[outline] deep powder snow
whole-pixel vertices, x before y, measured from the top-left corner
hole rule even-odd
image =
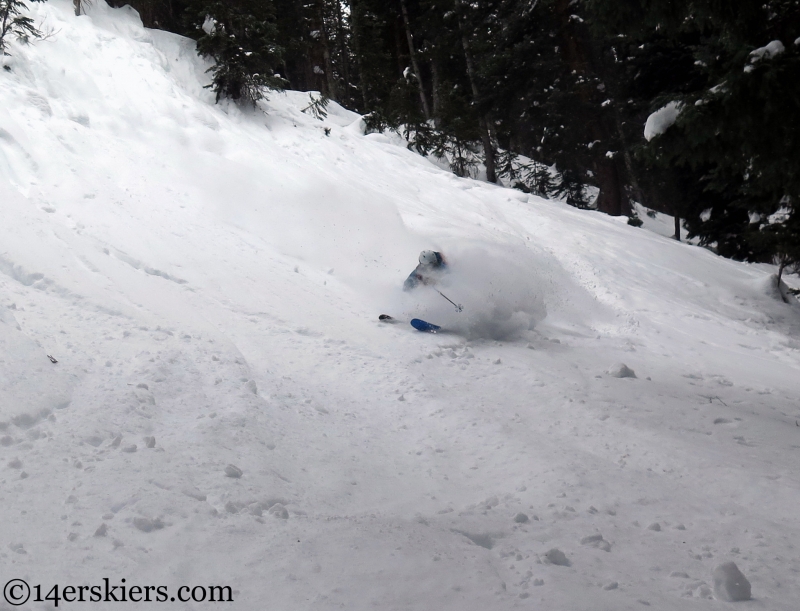
[[[771,267],[740,264],[609,217],[452,175],[385,134],[363,135],[361,118],[333,104],[325,122],[303,114],[308,93],[274,94],[256,110],[214,103],[204,64],[188,39],[143,28],[135,12],[94,3],[78,18],[67,0],[54,0],[31,8],[56,34],[27,48],[14,44],[0,76],[0,490],[3,576],[43,585],[102,585],[104,578],[139,586],[231,585],[237,609],[570,609],[706,609],[738,596],[744,581],[725,568],[735,563],[760,609],[794,611],[800,598],[800,407],[800,308],[778,297]],[[445,251],[452,268],[439,289],[465,308],[461,313],[429,288],[405,294],[399,289],[423,247]],[[378,313],[430,319],[450,331],[436,336],[377,321]],[[201,609],[210,603],[174,603],[175,609]]]

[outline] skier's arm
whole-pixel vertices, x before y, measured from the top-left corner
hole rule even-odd
[[[415,269],[415,271],[411,273],[405,281],[403,286],[403,290],[406,291],[412,290],[418,286],[420,282],[420,278],[417,274]]]

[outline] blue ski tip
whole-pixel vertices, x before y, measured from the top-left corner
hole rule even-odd
[[[414,319],[410,320],[410,324],[416,329],[423,332],[435,332],[441,329],[441,327],[437,325],[430,323],[420,319]]]

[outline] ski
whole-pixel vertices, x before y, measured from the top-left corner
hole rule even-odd
[[[441,326],[433,324],[418,318],[414,318],[409,321],[411,326],[417,330],[423,332],[436,333],[442,330]],[[383,314],[379,316],[379,321],[386,323],[395,323],[402,322],[389,315]]]
[[[433,324],[423,320],[415,318],[410,321],[411,326],[419,331],[424,332],[435,333],[441,330],[441,326]]]

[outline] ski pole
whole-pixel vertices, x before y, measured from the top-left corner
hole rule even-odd
[[[463,310],[463,306],[459,304],[457,304],[450,299],[440,291],[437,289],[435,289],[437,293],[438,293],[448,301],[455,306],[457,312],[462,312]]]

